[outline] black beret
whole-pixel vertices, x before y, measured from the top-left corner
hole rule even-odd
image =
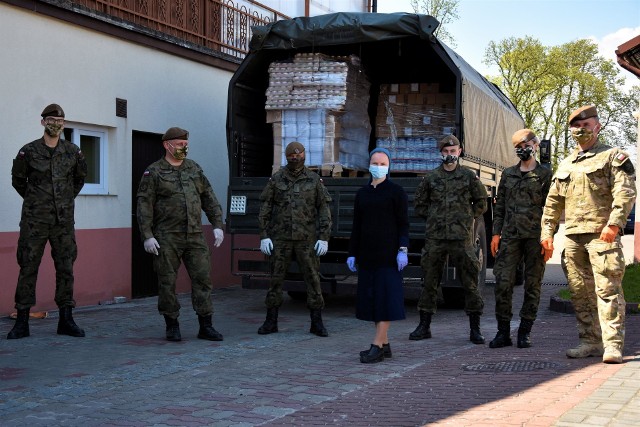
[[[51,116],[58,117],[63,117],[64,119],[65,115],[64,112],[61,106],[57,104],[49,104],[49,105],[45,107],[41,114],[43,118]]]
[[[591,118],[592,117],[597,117],[597,110],[595,106],[591,105],[587,105],[579,108],[574,111],[569,117],[568,123],[571,124],[574,120]]]
[[[438,149],[441,151],[445,146],[451,146],[460,145],[460,143],[458,139],[453,135],[447,135],[439,141],[438,145]]]
[[[189,132],[185,130],[178,127],[170,127],[165,133],[162,137],[162,141],[179,139],[182,140],[188,140]]]

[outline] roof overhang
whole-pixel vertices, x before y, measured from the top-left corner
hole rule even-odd
[[[639,35],[619,46],[615,52],[617,56],[617,61],[619,65],[635,75],[636,77],[640,78],[640,35]]]

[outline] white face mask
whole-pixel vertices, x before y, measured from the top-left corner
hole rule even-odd
[[[387,166],[371,165],[369,167],[369,171],[374,179],[379,179],[385,177],[388,173],[389,167]]]

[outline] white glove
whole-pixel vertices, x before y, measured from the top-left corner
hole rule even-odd
[[[263,254],[267,255],[271,255],[271,253],[273,249],[273,244],[270,238],[266,238],[261,240],[260,245],[260,249]]]
[[[161,247],[155,238],[151,237],[151,238],[145,240],[144,243],[144,248],[147,253],[151,253],[155,255],[158,255],[158,249]]]
[[[328,241],[318,240],[315,245],[314,248],[316,251],[317,256],[321,256],[326,254],[328,249]]]
[[[224,234],[222,229],[216,228],[213,230],[214,236],[214,245],[217,249],[218,246],[219,248],[222,243],[224,239]]]

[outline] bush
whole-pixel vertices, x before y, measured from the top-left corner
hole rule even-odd
[[[625,273],[622,284],[625,297],[625,300],[629,302],[640,302],[640,264],[630,264],[626,266]],[[566,300],[570,300],[570,293],[567,287],[559,290],[557,295],[561,298]]]

